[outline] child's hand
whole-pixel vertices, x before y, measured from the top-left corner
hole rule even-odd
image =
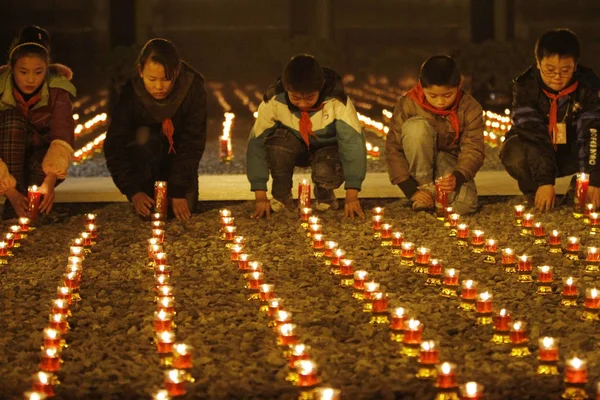
[[[554,207],[555,199],[555,189],[553,185],[547,184],[549,185],[545,185],[539,186],[536,192],[535,199],[535,207],[539,212],[550,211]]]
[[[255,211],[250,218],[257,219],[261,218],[265,215],[268,220],[270,218],[271,206],[270,202],[267,197],[266,191],[260,191],[256,190],[255,193]]]
[[[134,194],[131,199],[135,209],[137,213],[143,216],[147,216],[150,215],[150,211],[155,201],[143,192],[139,192]]]
[[[434,199],[431,193],[425,190],[418,190],[412,197],[410,200],[413,202],[417,202],[422,204],[428,207],[434,207],[435,203],[434,204]]]
[[[364,213],[361,206],[360,202],[358,198],[358,190],[354,189],[346,189],[346,196],[344,208],[344,218],[352,218],[352,219],[356,216],[364,217]]]
[[[442,190],[449,193],[455,191],[456,187],[456,177],[452,174],[450,174],[446,176],[437,180],[437,182]]]
[[[22,194],[15,188],[11,188],[6,191],[5,195],[10,202],[14,209],[16,213],[19,217],[28,217],[28,198]]]

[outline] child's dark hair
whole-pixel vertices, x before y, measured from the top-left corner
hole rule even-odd
[[[419,80],[423,88],[426,88],[434,85],[436,86],[459,87],[461,80],[461,75],[455,61],[450,56],[444,55],[437,55],[429,58],[422,64],[419,76]]]
[[[138,55],[137,66],[142,70],[148,60],[150,60],[163,66],[165,70],[165,76],[167,80],[172,80],[177,76],[180,65],[180,59],[176,48],[172,42],[166,39],[160,38],[155,38],[148,41],[144,46]]]
[[[309,93],[321,90],[325,80],[323,70],[316,59],[312,55],[306,54],[300,54],[291,58],[283,70],[282,79],[283,85],[286,91],[305,93]]]
[[[8,60],[13,67],[17,60],[26,56],[38,56],[48,64],[50,63],[50,37],[48,32],[44,29],[38,26],[27,26],[21,30],[18,37],[13,40],[10,50]]]
[[[571,30],[564,28],[560,28],[558,29],[552,29],[545,32],[538,38],[535,47],[535,55],[537,60],[540,61],[544,58],[556,55],[560,58],[571,57],[578,63],[580,56],[580,44],[577,35]]]

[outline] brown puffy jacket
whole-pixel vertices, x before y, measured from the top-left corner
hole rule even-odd
[[[464,177],[464,181],[469,181],[473,179],[483,163],[485,156],[484,140],[483,133],[484,127],[482,107],[471,95],[464,93],[460,101],[457,112],[460,122],[460,132],[459,137],[455,142],[455,133],[448,118],[436,115],[424,109],[406,95],[399,98],[392,117],[390,131],[387,136],[386,149],[386,155],[390,180],[394,184],[399,185],[411,179],[408,163],[402,147],[402,124],[411,117],[424,117],[438,133],[438,152],[443,151],[459,157],[454,170]],[[457,177],[457,181],[461,179]]]

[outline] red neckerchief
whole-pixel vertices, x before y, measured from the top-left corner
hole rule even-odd
[[[163,134],[167,137],[169,144],[169,149],[168,154],[170,154],[172,150],[173,154],[177,154],[174,148],[174,142],[173,138],[174,130],[174,126],[172,120],[169,118],[165,118],[162,122],[162,130]]]
[[[557,125],[558,113],[558,99],[567,95],[573,92],[577,89],[578,85],[578,81],[575,81],[574,83],[556,94],[553,94],[542,88],[543,91],[547,97],[551,99],[551,105],[549,113],[549,117],[548,132],[551,137]],[[553,144],[556,151],[557,145]]]
[[[13,95],[16,101],[17,107],[22,113],[26,119],[31,108],[41,100],[41,92],[39,92],[33,96],[26,102],[22,95],[18,90],[15,86],[13,89]]]
[[[299,128],[302,138],[306,144],[309,149],[310,147],[309,135],[313,135],[314,137],[314,133],[312,129],[312,123],[310,117],[309,112],[318,111],[323,108],[323,102],[321,105],[315,108],[311,108],[306,110],[301,110],[301,117],[299,121]]]
[[[440,116],[449,116],[451,125],[455,133],[455,138],[453,142],[454,143],[458,140],[460,131],[460,123],[457,111],[463,92],[460,86],[459,86],[456,98],[453,104],[449,109],[441,110],[429,104],[426,100],[421,83],[419,81],[407,94],[407,96],[417,103],[420,107]]]

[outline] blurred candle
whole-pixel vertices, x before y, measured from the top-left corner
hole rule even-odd
[[[364,284],[364,297],[367,301],[372,299],[371,295],[375,292],[379,291],[380,285],[380,284],[373,281]]]
[[[449,224],[451,228],[457,228],[459,224],[460,220],[460,214],[456,213],[454,213],[449,215]]]
[[[30,224],[30,219],[25,217],[21,217],[20,219],[19,217],[19,227],[22,232],[28,232],[30,228],[29,226]]]
[[[585,293],[584,307],[587,309],[591,309],[596,310],[600,309],[600,299],[599,294],[600,294],[597,288],[586,288]]]
[[[263,276],[264,276],[262,272],[251,272],[248,277],[248,288],[254,290],[258,290],[260,285],[263,284]]]
[[[60,331],[56,329],[52,328],[43,328],[43,346],[46,348],[58,348],[60,351],[62,344],[62,339]]]
[[[471,381],[464,384],[459,387],[460,396],[460,400],[484,400],[484,386],[476,382]]]
[[[322,234],[322,225],[318,224],[313,224],[309,225],[309,233],[311,237],[317,234]]]
[[[398,232],[398,231],[392,233],[392,246],[395,247],[401,247],[404,239],[404,236],[402,232]]]
[[[372,215],[375,216],[379,216],[383,217],[385,209],[382,207],[376,207],[372,209]]]
[[[532,262],[528,255],[523,255],[519,257],[518,262],[517,268],[519,272],[531,272],[532,270]]]
[[[178,369],[172,369],[164,372],[164,382],[165,388],[171,396],[181,396],[186,393],[185,386],[185,371]]]
[[[57,298],[59,299],[66,300],[68,304],[72,304],[72,289],[66,286],[60,286],[58,287],[57,288]]]
[[[6,242],[4,241],[0,241],[0,257],[4,257],[8,256],[8,247]]]
[[[152,230],[156,229],[160,229],[164,230],[166,225],[167,224],[163,221],[159,220],[155,220],[151,222],[151,228]],[[233,220],[233,219],[234,218],[230,219]]]
[[[56,378],[53,373],[40,371],[33,375],[33,379],[32,390],[35,392],[39,392],[49,397],[55,396],[54,389],[54,383],[56,382]]]
[[[545,237],[545,228],[542,223],[538,222],[536,222],[535,224],[534,222],[533,231],[534,235],[536,238]]]
[[[50,314],[49,319],[49,327],[57,330],[60,331],[61,335],[62,335],[66,334],[68,329],[67,316],[63,314]]]
[[[311,225],[315,225],[320,224],[320,219],[318,217],[314,216],[310,216],[308,219],[308,224]]]
[[[317,367],[315,363],[310,360],[300,360],[296,362],[296,367],[298,375],[298,387],[310,387],[315,386],[318,382],[317,371]]]
[[[239,254],[238,259],[238,269],[241,270],[247,270],[248,268],[250,257],[250,255],[248,254]]]
[[[158,297],[173,297],[173,287],[171,286],[161,286],[158,291]]]
[[[172,331],[172,322],[173,314],[165,312],[166,311],[162,310],[154,313],[154,321],[153,323],[155,332],[160,333],[166,331]]]
[[[58,299],[52,301],[52,314],[61,314],[67,316],[69,312],[68,303],[66,300]]]
[[[497,241],[493,239],[488,239],[485,241],[484,250],[483,248],[484,253],[493,254],[495,254],[497,251]]]
[[[90,224],[96,224],[97,215],[92,213],[88,213],[84,215],[84,226],[86,226]]]
[[[313,242],[313,249],[322,249],[326,246],[325,245],[324,235],[319,233],[312,236]]]
[[[388,224],[382,224],[381,234],[381,238],[384,239],[388,239],[392,238],[392,225]]]
[[[538,360],[546,362],[555,362],[559,360],[559,355],[558,340],[554,338],[550,337],[543,337],[539,339],[539,353]]]
[[[313,399],[316,400],[339,400],[341,391],[339,389],[329,388],[317,388],[312,391],[313,393]]]
[[[289,356],[288,363],[289,368],[294,369],[296,368],[296,362],[302,360],[306,360],[310,359],[310,346],[303,344],[298,343],[290,346],[290,352]]]
[[[484,232],[480,230],[474,230],[473,233],[471,240],[471,245],[474,246],[483,246],[485,241],[485,239]]]
[[[71,246],[70,249],[70,255],[75,257],[79,257],[82,258],[83,256],[84,248],[81,246]]]
[[[567,360],[566,364],[565,373],[565,382],[571,384],[583,384],[587,382],[587,362],[576,357],[574,358]]]
[[[415,254],[415,248],[414,243],[408,242],[404,242],[402,245],[402,251],[401,256],[404,258],[410,259],[414,258]]]
[[[157,353],[162,354],[171,353],[173,349],[173,345],[175,340],[175,335],[176,334],[169,330],[168,331],[164,331],[157,334],[157,340],[156,338],[157,348]]]
[[[416,259],[415,261],[417,264],[424,265],[428,264],[430,259],[431,250],[427,248],[423,247],[419,247],[416,251]]]
[[[161,389],[154,393],[152,397],[152,400],[171,400],[171,398],[168,391],[164,389]]]
[[[479,292],[476,303],[476,310],[478,313],[485,314],[490,313],[492,312],[493,298],[492,294],[487,291],[484,292],[480,293]]]
[[[333,241],[326,241],[325,244],[324,256],[327,257],[332,257],[333,253],[334,250],[338,248],[338,243],[337,243]]]
[[[516,205],[514,208],[514,214],[513,214],[515,219],[522,219],[524,214],[525,206],[523,205]]]
[[[305,207],[300,209],[300,217],[301,221],[308,221],[309,218],[312,214],[312,209],[307,207]]]
[[[388,313],[388,297],[387,293],[379,292],[374,292],[371,294],[372,308],[373,313]]]
[[[226,226],[224,229],[225,234],[224,236],[225,240],[226,240],[230,241],[234,239],[236,231],[236,227],[234,226]]]
[[[437,377],[436,386],[440,389],[451,389],[457,387],[456,374],[456,364],[447,362],[443,362],[445,363],[438,364],[437,371],[438,372]]]
[[[420,321],[412,318],[404,321],[404,334],[403,343],[409,345],[419,345],[422,340],[422,335],[424,326]]]
[[[406,310],[402,307],[396,307],[391,313],[391,319],[390,328],[393,330],[403,330],[404,328],[404,323],[406,315]]]
[[[34,185],[28,187],[28,210],[32,223],[37,223],[40,213],[40,202],[42,194],[39,187]]]
[[[494,330],[501,332],[508,332],[510,329],[511,320],[512,320],[510,313],[505,309],[501,309],[493,318]]]
[[[80,233],[81,245],[85,247],[90,247],[92,244],[92,238],[90,233],[88,232],[82,232]]]
[[[428,340],[426,341],[422,341],[420,345],[420,350],[419,363],[431,365],[432,364],[439,364],[439,347],[437,342],[433,340]]]
[[[586,261],[595,262],[600,262],[600,253],[596,247],[588,247],[587,252]]]
[[[239,255],[243,252],[244,246],[240,244],[233,244],[231,247],[231,253],[230,260],[233,261],[239,261]]]
[[[341,275],[347,276],[349,275],[353,275],[354,273],[354,261],[350,259],[342,259],[340,262],[340,269]]]
[[[174,368],[181,369],[188,369],[192,368],[193,364],[192,360],[193,350],[192,346],[186,344],[180,343],[176,343],[173,347],[173,357],[172,364]]]
[[[477,296],[477,282],[473,280],[463,280],[461,284],[461,299],[466,300],[475,300]]]
[[[576,296],[578,295],[578,290],[577,288],[575,279],[573,277],[569,276],[570,277],[563,278],[562,295],[563,296],[567,297]]]
[[[279,298],[273,298],[267,301],[268,309],[268,314],[270,317],[274,317],[279,310],[282,309],[283,305],[283,300]]]
[[[162,311],[165,313],[175,314],[175,307],[174,309],[175,302],[174,298],[170,297],[159,297],[157,301],[157,309],[156,311],[160,313]]]
[[[262,301],[267,301],[275,297],[274,286],[273,284],[261,284],[259,288],[259,299]]]
[[[559,231],[555,230],[554,230],[550,233],[549,238],[549,243],[547,243],[551,246],[561,246],[561,235]]]
[[[522,321],[516,320],[512,325],[509,336],[512,344],[516,345],[521,344],[528,342],[526,327],[526,323]]]
[[[442,268],[443,268],[441,260],[437,259],[432,259],[430,263],[429,264],[427,273],[430,277],[439,279],[439,276],[443,275],[442,274]]]
[[[227,218],[231,217],[232,214],[230,210],[226,209],[221,209],[220,211],[219,209],[220,221],[222,225],[223,223],[223,218]]]
[[[42,347],[42,351],[41,355],[40,366],[39,367],[41,371],[48,372],[55,372],[59,370],[61,361],[59,354],[59,349],[55,347],[50,348],[46,348]]]
[[[298,340],[296,332],[296,325],[291,323],[285,323],[278,326],[278,336],[279,344],[283,346],[288,346],[294,344],[296,344]]]
[[[340,264],[341,259],[345,257],[346,253],[345,251],[340,249],[336,249],[333,253],[332,257],[331,258],[331,265],[335,266],[339,266]]]
[[[530,213],[526,214],[525,214],[523,219],[522,222],[522,227],[527,228],[533,228],[534,220],[534,215]]]
[[[292,313],[281,309],[280,309],[275,313],[274,320],[275,324],[274,324],[276,329],[280,326],[286,323],[291,323],[292,319]]]
[[[383,217],[378,215],[376,215],[372,217],[372,229],[377,231],[381,229],[381,228]]]
[[[553,269],[551,266],[545,265],[543,266],[539,266],[537,267],[538,275],[538,282],[543,283],[551,283],[553,280]]]
[[[368,275],[367,271],[362,270],[358,270],[354,272],[354,283],[353,285],[354,289],[359,290],[364,290],[364,285],[365,281],[368,276]]]
[[[469,229],[467,224],[466,224],[463,223],[458,225],[457,238],[460,239],[464,240],[468,239],[469,235]]]
[[[14,244],[15,238],[14,234],[9,232],[10,233],[6,233],[4,237],[4,242],[6,243],[6,247],[9,249],[14,247]]]
[[[581,245],[578,237],[569,237],[567,240],[566,250],[569,252],[579,252],[581,249]]]
[[[154,213],[151,215],[151,219],[154,223],[154,221],[162,221],[164,219],[164,215],[161,213]]]
[[[97,226],[94,224],[88,224],[86,228],[87,232],[91,234],[92,239],[96,239],[97,237]]]
[[[444,271],[443,283],[444,285],[453,286],[458,286],[459,278],[459,271],[453,268],[445,268]]]

